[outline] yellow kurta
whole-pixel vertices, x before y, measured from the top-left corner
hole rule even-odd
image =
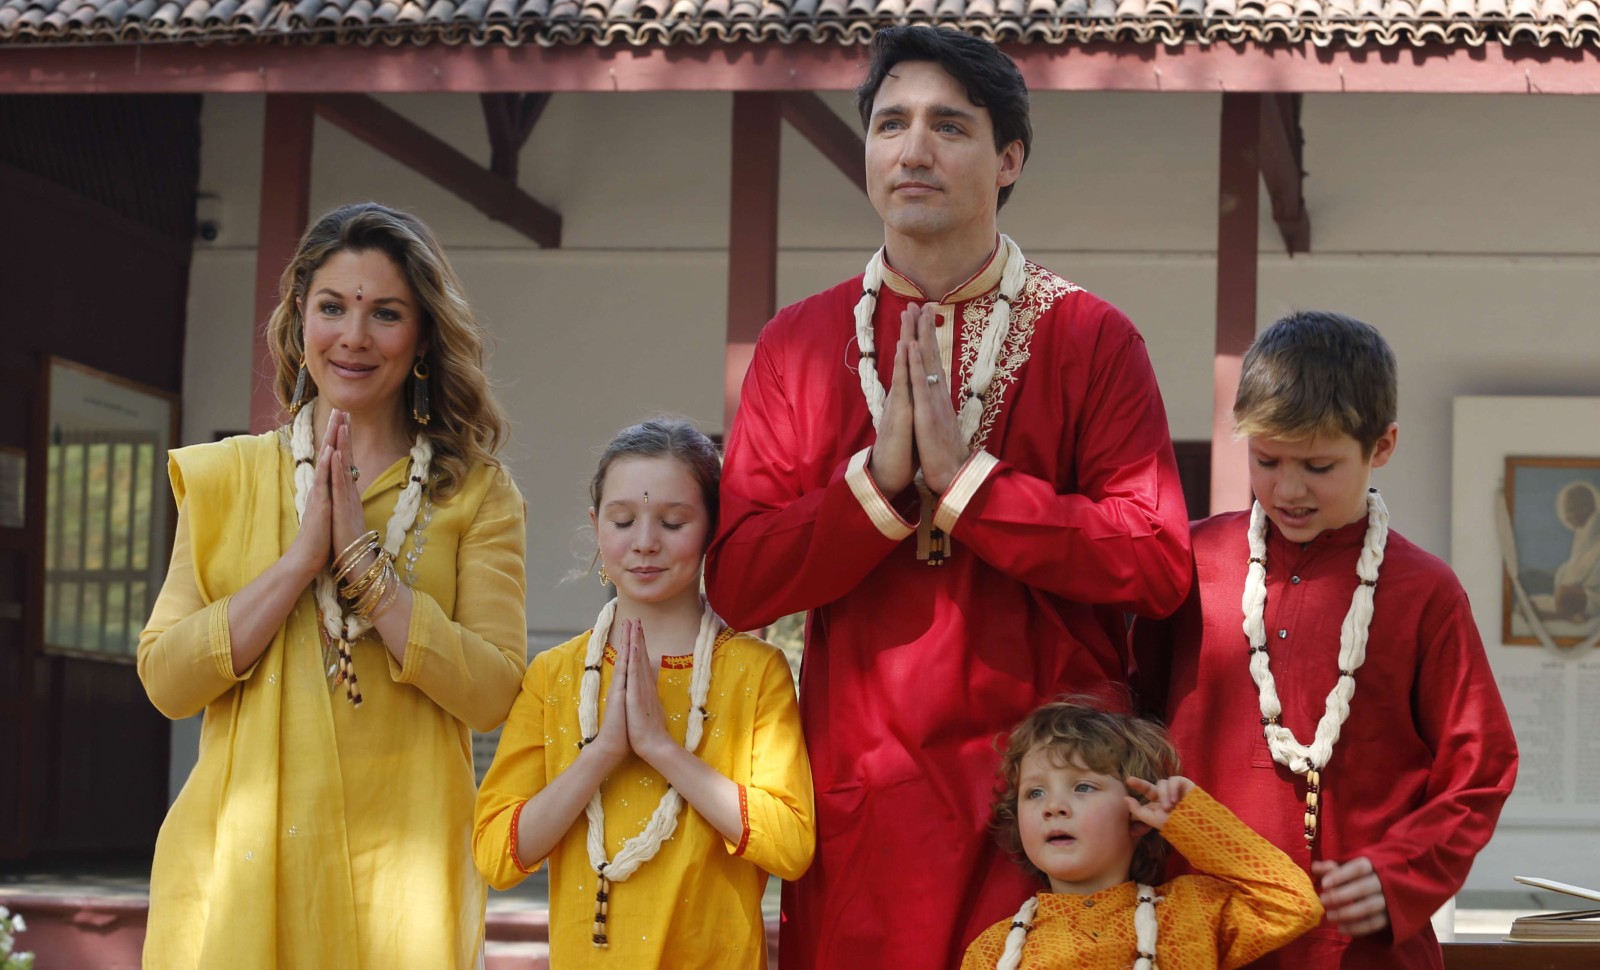
[[[227,612],[230,597],[281,556],[297,533],[290,451],[277,432],[175,450],[169,464],[180,515],[171,568],[139,646],[138,671],[154,706],[173,719],[205,710],[198,761],[161,828],[153,866],[144,966],[163,969],[286,970],[475,966],[482,941],[486,889],[470,860],[474,780],[468,727],[488,731],[504,719],[525,668],[524,507],[517,487],[499,468],[475,467],[457,494],[435,508],[419,560],[403,668],[394,662],[374,630],[351,646],[365,701],[357,710],[326,679],[313,594],[308,588],[259,660],[239,677],[233,674]],[[367,527],[383,532],[410,466],[404,458],[368,483],[363,498]]]
[[[1183,797],[1160,832],[1202,875],[1183,875],[1158,887],[1156,965],[1171,970],[1210,970],[1240,967],[1306,933],[1320,922],[1324,912],[1308,876],[1287,855],[1245,825],[1202,790],[1195,788]],[[1023,951],[1021,970],[1129,970],[1137,955],[1134,915],[1138,903],[1136,885],[1128,881],[1091,895],[1038,893],[1039,906]],[[1009,918],[986,929],[968,948],[962,970],[993,970],[1002,952],[1011,923]]]
[[[550,936],[552,966],[611,966],[621,968],[749,968],[767,965],[760,903],[769,873],[792,880],[808,868],[814,849],[812,784],[791,675],[783,654],[759,639],[738,634],[720,641],[713,653],[706,722],[698,756],[739,785],[745,828],[741,840],[728,841],[685,802],[673,837],[624,882],[612,882],[609,905],[609,947],[598,949],[591,942],[597,880],[586,851],[587,821],[581,814],[550,854]],[[479,796],[473,849],[479,868],[497,889],[514,885],[543,860],[515,859],[511,823],[523,804],[576,760],[579,750],[578,697],[588,633],[533,658]],[[665,791],[664,777],[632,753],[602,783],[606,852],[613,857],[624,842],[642,831]],[[681,745],[688,727],[690,656],[664,657],[657,681],[670,735]],[[607,647],[600,688],[602,719],[616,655]]]

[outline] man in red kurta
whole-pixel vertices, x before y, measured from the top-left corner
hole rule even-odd
[[[1135,623],[1134,638],[1142,700],[1167,721],[1187,775],[1299,863],[1317,880],[1328,921],[1252,967],[1288,970],[1440,970],[1444,964],[1429,917],[1461,887],[1476,854],[1487,843],[1516,776],[1517,746],[1464,592],[1449,566],[1388,528],[1388,510],[1369,488],[1371,471],[1387,463],[1397,444],[1397,380],[1394,355],[1374,328],[1338,314],[1312,311],[1293,314],[1262,333],[1245,357],[1233,415],[1247,439],[1259,545],[1251,546],[1252,513],[1217,515],[1194,526],[1195,585],[1181,609],[1167,621]],[[1317,786],[1308,803],[1309,775],[1283,738],[1284,728],[1306,748]],[[1271,724],[1279,758],[1263,732]]]
[[[1026,90],[1011,61],[980,40],[925,28],[899,28],[881,33],[863,94],[869,193],[885,224],[885,249],[867,273],[779,312],[758,341],[729,443],[722,485],[723,527],[707,561],[712,605],[736,628],[756,628],[787,614],[808,611],[801,705],[816,787],[818,847],[810,872],[785,889],[782,959],[785,970],[887,967],[933,970],[957,965],[967,943],[1035,890],[985,830],[998,762],[994,741],[1039,704],[1063,693],[1127,680],[1123,611],[1162,616],[1183,600],[1189,579],[1186,517],[1161,400],[1142,339],[1117,309],[1031,262],[996,231],[997,204],[1021,170],[1027,144]],[[1006,328],[986,349],[981,338],[1002,317]],[[966,428],[957,411],[974,399]]]

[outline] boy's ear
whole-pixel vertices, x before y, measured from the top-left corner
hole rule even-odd
[[[1375,443],[1371,454],[1370,467],[1375,469],[1381,467],[1387,463],[1393,455],[1397,444],[1398,424],[1392,421],[1386,430]]]
[[[1135,841],[1141,839],[1150,832],[1154,830],[1152,826],[1145,822],[1137,820],[1130,819],[1130,833]]]

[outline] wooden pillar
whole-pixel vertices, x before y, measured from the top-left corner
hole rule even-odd
[[[1250,495],[1246,448],[1234,439],[1232,407],[1239,381],[1241,360],[1255,334],[1257,310],[1257,279],[1259,211],[1261,96],[1254,94],[1223,94],[1221,121],[1216,302],[1210,514],[1250,507]]]
[[[728,308],[725,360],[725,431],[731,431],[739,403],[740,389],[760,330],[776,310],[777,274],[779,168],[782,111],[778,95],[768,92],[734,93],[733,97],[728,274]]]
[[[272,389],[273,367],[266,340],[266,323],[277,302],[280,276],[294,254],[309,217],[309,197],[313,136],[314,100],[311,96],[272,94],[266,97],[252,352],[250,430],[257,434],[279,424],[280,408]]]

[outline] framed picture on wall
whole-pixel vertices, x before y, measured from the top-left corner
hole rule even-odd
[[[176,395],[53,356],[45,361],[47,397],[43,454],[45,534],[43,609],[43,649],[47,652],[126,661],[134,657],[137,641],[165,575],[173,520],[173,508],[165,456],[177,439],[178,403]]]
[[[1562,648],[1582,642],[1600,630],[1600,454],[1592,457],[1505,457],[1504,495],[1511,536],[1502,536],[1503,552],[1508,553],[1501,597],[1501,641],[1508,645],[1539,645],[1537,625]]]

